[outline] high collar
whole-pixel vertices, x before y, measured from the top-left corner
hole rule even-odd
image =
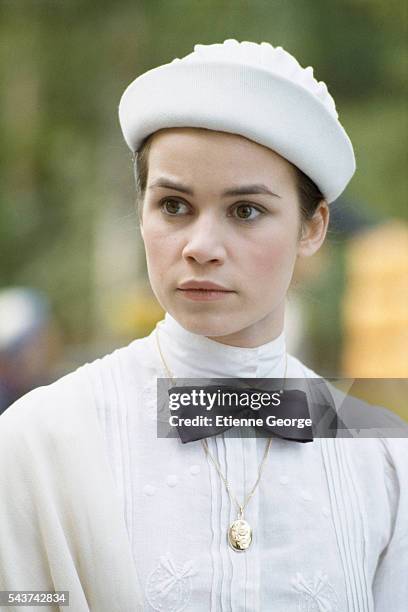
[[[284,375],[286,348],[284,331],[276,339],[254,348],[245,348],[226,345],[201,335],[194,334],[183,327],[167,312],[164,318],[158,325],[158,334],[162,353],[168,367],[175,378],[223,378],[227,377],[248,378],[255,377],[260,378],[279,377]]]

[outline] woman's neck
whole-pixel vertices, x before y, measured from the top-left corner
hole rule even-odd
[[[271,342],[277,338],[282,334],[284,327],[283,317],[270,321],[269,316],[261,320],[236,332],[227,335],[219,336],[205,336],[209,339],[226,345],[242,348],[256,348]]]
[[[283,332],[278,336],[255,347],[241,347],[230,344],[188,331],[167,312],[164,319],[157,328],[164,357],[168,366],[175,377],[207,378],[226,377],[279,377],[283,374],[286,355],[285,337]]]

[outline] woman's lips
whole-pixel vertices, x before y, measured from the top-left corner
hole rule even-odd
[[[210,289],[177,289],[178,292],[184,297],[190,300],[195,301],[211,301],[223,299],[234,292],[230,291],[226,291]]]
[[[209,279],[189,279],[180,283],[177,290],[184,298],[194,301],[211,301],[225,299],[229,294],[236,293],[227,288]]]

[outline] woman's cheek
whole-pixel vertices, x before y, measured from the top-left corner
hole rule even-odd
[[[162,234],[154,236],[151,242],[146,247],[147,261],[150,275],[156,284],[164,287],[169,281],[169,274],[172,271],[168,269],[174,264],[174,255],[173,257],[174,244],[172,240]]]
[[[169,249],[174,248],[172,239],[169,235],[169,230],[162,227],[148,226],[144,228],[144,243],[147,255],[149,253],[150,258],[155,260],[162,257],[167,253],[167,259],[170,252]]]
[[[284,273],[286,268],[289,266],[293,258],[294,248],[285,241],[272,238],[271,239],[263,241],[261,246],[248,253],[247,250],[246,264],[258,277],[267,276]]]

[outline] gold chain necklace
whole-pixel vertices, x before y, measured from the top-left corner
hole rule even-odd
[[[238,508],[238,514],[237,518],[230,526],[227,533],[227,537],[229,545],[234,551],[239,552],[247,550],[251,544],[252,540],[252,529],[248,522],[244,519],[244,511],[261,479],[263,469],[270,449],[272,438],[270,437],[267,443],[261,464],[258,469],[258,477],[251,491],[246,498],[243,504],[240,504],[233,493],[227,480],[222,472],[219,464],[212,455],[209,450],[207,442],[205,438],[201,440],[206,455],[210,458],[220,477],[224,483],[228,494],[231,500],[235,503]],[[161,360],[166,371],[173,384],[177,383],[166,362],[162,353],[158,333],[158,322],[155,329],[156,341]],[[285,353],[285,364],[284,381],[286,380],[287,368],[287,353]]]

